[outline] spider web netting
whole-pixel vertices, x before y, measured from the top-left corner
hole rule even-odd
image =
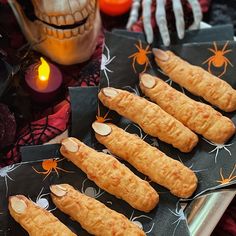
[[[38,59],[40,55],[36,52],[32,51],[25,41],[10,8],[0,0],[0,36],[0,46],[1,52],[0,56],[13,65],[17,65],[21,68],[11,81],[10,87],[1,100],[5,104],[14,112],[17,125],[17,129],[15,141],[11,146],[1,150],[0,157],[0,168],[12,164],[19,162],[21,160],[20,151],[20,147],[28,145],[37,145],[44,144],[65,131],[69,127],[70,113],[70,103],[68,97],[68,87],[81,86],[94,86],[98,85],[100,76],[100,69],[102,50],[103,38],[103,34],[100,35],[97,42],[97,47],[93,55],[89,61],[78,65],[66,66],[61,66],[57,65],[61,70],[63,77],[63,85],[58,99],[51,104],[44,106],[39,106],[33,102],[28,102],[30,97],[24,89],[22,82],[24,79],[24,74],[29,65],[35,63]]]
[[[2,161],[1,166],[13,164],[20,161],[20,147],[27,145],[39,145],[47,142],[51,139],[55,137],[60,134],[67,129],[68,124],[69,120],[70,105],[68,101],[64,101],[56,107],[55,113],[47,116],[37,121],[31,122],[22,129],[18,136],[17,140],[13,146],[13,148],[9,150],[3,158],[3,163]]]

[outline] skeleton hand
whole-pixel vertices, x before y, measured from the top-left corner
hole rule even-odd
[[[170,43],[170,37],[167,25],[166,15],[165,8],[166,0],[156,0],[156,5],[157,5],[155,14],[156,22],[158,26],[164,45],[168,46]],[[152,0],[142,0],[143,15],[142,13],[143,18],[144,30],[149,44],[153,42],[153,30],[151,24],[151,10]],[[185,30],[185,25],[182,5],[181,0],[172,0],[173,9],[176,21],[176,27],[179,39],[180,38],[181,40],[184,36]],[[202,17],[202,13],[200,5],[198,0],[187,0],[192,8],[194,18],[194,22],[189,29],[195,29],[199,28]],[[133,0],[132,8],[127,25],[128,30],[137,20],[140,7],[141,3],[141,0]]]

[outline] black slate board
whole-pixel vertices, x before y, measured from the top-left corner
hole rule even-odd
[[[91,133],[86,131],[90,129],[90,124],[92,123],[97,112],[97,99],[98,87],[94,86],[96,87],[80,87],[72,88],[74,87],[69,88],[70,97],[72,98],[71,101],[72,118],[71,119],[70,136],[75,136],[77,137],[85,143],[90,146],[92,145],[92,138]],[[80,130],[79,133],[76,131]]]
[[[151,184],[157,191],[162,199],[156,208],[150,214],[144,214],[141,212],[135,210],[123,201],[119,200],[107,193],[102,194],[98,199],[105,204],[108,202],[112,201],[112,208],[120,212],[121,212],[129,218],[141,222],[146,232],[150,231],[147,235],[169,235],[175,234],[185,236],[189,235],[188,227],[186,221],[183,211],[179,207],[179,199],[170,194],[167,190],[153,183]],[[110,153],[95,140],[94,133],[91,127],[92,122],[96,119],[96,113],[98,106],[97,99],[91,100],[88,98],[97,96],[98,89],[84,88],[70,88],[70,99],[72,104],[77,104],[77,106],[72,106],[72,130],[74,130],[73,136],[79,138],[84,137],[80,140],[86,140],[88,145],[96,149],[105,153]],[[23,162],[32,160],[32,153],[34,153],[34,160],[40,160],[47,159],[50,157],[59,155],[59,149],[60,145],[57,144],[53,145],[47,145],[27,147],[23,147],[21,150]],[[129,122],[120,122],[126,125],[127,131],[139,132],[139,130]],[[124,162],[132,171],[143,179],[147,178],[137,171],[130,165]],[[76,179],[72,178],[78,183],[82,182],[87,178],[83,177]],[[89,180],[89,186],[98,189],[98,187]],[[149,142],[153,143],[153,145],[156,145],[156,140],[150,138]],[[76,172],[84,176],[84,174],[78,168]],[[81,229],[79,227],[76,232],[81,235]],[[173,225],[169,226],[169,222],[173,222]],[[85,97],[88,99],[81,99]],[[89,100],[91,103],[87,104]],[[104,109],[100,111],[103,113]],[[87,234],[82,234],[83,235],[89,235]],[[96,190],[100,192],[101,190]],[[85,111],[85,115],[83,115]]]
[[[211,189],[216,189],[235,184],[236,183],[236,179],[234,178],[224,184],[222,182],[221,172],[224,179],[229,177],[232,172],[231,177],[236,176],[236,172],[235,168],[236,162],[236,138],[234,135],[227,144],[222,146],[211,143],[201,137],[197,146],[191,153],[185,154],[181,152],[169,145],[158,140],[160,150],[164,152],[171,157],[183,162],[187,166],[194,170],[198,176],[199,184],[194,196],[195,197]],[[128,58],[138,50],[135,45],[139,45],[139,41],[124,37],[107,33],[106,36],[104,54],[109,51],[110,57],[115,59],[105,66],[112,72],[108,71],[106,76],[103,69],[100,85],[101,88],[109,86],[128,90],[142,96],[142,95],[138,87],[138,73],[135,72],[132,63],[132,58]],[[180,45],[174,45],[168,48],[184,59],[195,65],[201,66],[206,69],[208,68],[207,64],[203,66],[203,62],[208,58],[212,56],[212,52],[207,49],[209,48],[213,48],[213,42],[208,43],[199,43]],[[196,100],[204,102],[201,98],[193,96],[190,93],[173,82],[161,72],[159,68],[156,66],[152,55],[150,53],[149,57],[150,65],[147,71],[158,76],[170,84],[177,89],[185,93],[189,96]],[[220,51],[228,42],[227,49],[233,50],[225,55],[232,64],[236,66],[236,59],[234,55],[236,51],[236,42],[220,41],[215,43]],[[235,68],[228,64],[226,73],[221,77],[235,88],[236,88],[236,72]],[[113,122],[124,128],[127,123],[127,121],[122,125],[124,118],[119,119],[119,115],[113,112],[110,112],[111,116],[106,117],[111,118]],[[225,115],[231,118],[235,125],[236,123],[236,112],[230,113],[221,112]],[[221,73],[224,68],[215,68],[212,64],[212,73],[216,74]],[[145,65],[139,65],[135,61],[135,65],[137,72],[141,72]],[[145,43],[141,42],[143,48],[148,47]],[[102,110],[103,105],[100,105]]]
[[[143,226],[145,231],[152,230],[147,235],[162,235],[189,235],[188,229],[183,212],[179,207],[179,200],[168,193],[167,190],[155,184],[153,185],[159,193],[161,200],[159,206],[149,215],[152,219],[139,217],[142,213],[137,211],[132,215],[133,209],[123,202],[106,193],[99,195],[99,190],[94,184],[87,180],[85,175],[72,164],[65,160],[58,162],[58,166],[66,170],[74,171],[76,173],[67,173],[61,172],[58,178],[53,171],[43,182],[44,175],[37,174],[33,169],[32,166],[38,170],[43,171],[42,166],[42,161],[26,163],[31,160],[42,160],[54,157],[61,158],[58,149],[60,145],[43,145],[45,146],[24,147],[22,150],[22,157],[23,163],[8,168],[13,169],[0,169],[0,188],[4,191],[0,196],[0,235],[7,235],[16,236],[27,235],[12,219],[7,211],[6,186],[6,180],[7,178],[8,195],[18,194],[22,193],[30,197],[35,202],[39,193],[49,193],[49,185],[53,183],[69,183],[81,190],[83,186],[86,193],[91,192],[85,190],[91,187],[89,190],[93,189],[92,193],[96,195],[98,199],[112,208],[123,213],[129,218],[132,216],[133,221],[138,220]],[[223,187],[216,183],[215,178],[210,178],[211,187],[207,182],[204,186],[204,179],[208,178],[207,173],[212,166],[212,158],[214,161],[214,155],[208,154],[212,147],[202,140],[198,146],[203,147],[205,155],[203,159],[200,152],[196,151],[190,155],[184,156],[180,152],[177,158],[178,151],[163,143],[144,134],[140,129],[129,121],[119,116],[113,112],[109,112],[108,117],[119,126],[127,129],[128,132],[135,133],[145,138],[146,141],[162,150],[172,157],[180,159],[197,173],[202,190],[195,193],[200,194],[208,189],[212,188]],[[89,145],[105,152],[109,152],[95,141],[91,128],[91,123],[95,118],[97,107],[100,107],[100,115],[107,114],[107,109],[96,103],[97,87],[91,90],[87,88],[75,88],[70,90],[72,106],[72,123],[71,134],[82,139]],[[118,77],[114,71],[109,79],[112,86],[119,88],[127,89],[140,95],[137,85],[137,75],[134,76],[129,70],[132,68],[127,60],[124,60],[123,71],[119,70]],[[56,210],[53,213],[73,230],[81,235],[89,235],[76,223],[71,221],[68,217]],[[109,51],[111,60],[115,54],[114,47],[124,56],[126,50],[132,49],[134,45],[138,41],[133,41],[132,45],[128,46],[124,39],[119,37],[117,45],[113,44],[113,48]],[[223,173],[226,177],[230,175],[229,162],[226,158],[235,160],[233,157],[225,156],[226,150],[221,149],[214,170],[220,162],[223,167]],[[54,208],[48,195],[43,197],[49,202],[49,210]],[[200,169],[199,162],[196,157],[204,162],[205,169]],[[103,75],[101,86],[106,86],[107,81]],[[236,151],[234,145],[229,147],[232,154]],[[145,177],[137,172],[126,163],[136,174],[143,178]],[[150,73],[158,73],[158,71],[151,69]],[[107,66],[112,70],[112,63]],[[118,48],[123,42],[122,49]],[[106,38],[106,45],[109,46],[108,41]],[[180,46],[180,51],[184,49]],[[103,52],[107,56],[107,51]],[[228,184],[236,183],[232,181]],[[163,76],[162,79],[168,79]],[[173,86],[179,87],[173,83]],[[9,179],[7,175],[14,180]],[[91,107],[87,108],[90,103]],[[84,113],[87,115],[83,118]],[[218,169],[218,177],[220,178]]]
[[[70,184],[82,192],[102,202],[110,208],[125,215],[131,220],[142,226],[147,235],[153,236],[157,235],[189,235],[186,219],[179,205],[179,199],[173,196],[163,188],[151,183],[158,192],[162,200],[156,208],[149,213],[145,213],[135,210],[125,202],[113,196],[98,188],[94,183],[87,179],[85,174],[70,162],[66,161],[60,154],[59,149],[60,145],[43,145],[39,146],[27,147],[22,148],[22,156],[23,162],[16,165],[1,169],[0,188],[2,193],[0,196],[0,235],[15,236],[23,236],[28,234],[10,217],[7,207],[7,197],[18,194],[23,194],[31,199],[42,207],[50,211],[79,236],[84,236],[91,235],[81,228],[79,224],[73,221],[67,216],[55,208],[50,198],[49,191],[50,184],[66,183]],[[39,172],[45,172],[42,166],[42,163],[53,157],[57,164],[59,176],[53,170],[46,178],[46,174],[38,173],[35,170]],[[129,168],[143,179],[146,177],[139,173],[135,169],[128,165]],[[25,161],[32,159],[32,154],[34,154],[34,159],[38,158],[38,161],[30,162]],[[71,171],[67,174],[65,171]]]

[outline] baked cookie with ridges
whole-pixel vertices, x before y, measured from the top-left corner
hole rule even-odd
[[[194,172],[185,166],[180,162],[173,159],[169,157],[159,150],[157,148],[153,147],[134,134],[131,134],[127,132],[113,124],[107,123],[107,124],[95,122],[92,125],[95,132],[96,139],[108,149],[113,154],[119,157],[128,162],[132,165],[139,171],[147,176],[153,181],[169,189],[171,193],[179,197],[183,198],[187,198],[191,196],[196,189],[197,185],[197,178]]]
[[[203,98],[211,104],[216,106],[222,110],[227,112],[231,112],[236,110],[236,90],[232,88],[230,84],[219,78],[209,73],[209,72],[198,66],[191,65],[191,64],[177,56],[171,51],[165,51],[158,49],[152,49],[155,56],[155,60],[157,64],[161,69],[170,79],[186,89],[192,93]]]
[[[183,152],[189,152],[197,145],[198,141],[197,135],[193,133],[190,129],[186,127],[172,116],[166,112],[157,105],[147,100],[132,93],[122,90],[108,87],[103,89],[99,92],[98,96],[101,102],[107,107],[112,110],[114,110],[121,115],[127,118],[137,124],[142,128],[144,132],[165,142],[172,145],[176,148]]]
[[[141,211],[148,212],[152,210],[157,204],[159,200],[159,197],[157,193],[151,186],[148,182],[143,180],[137,176],[129,169],[124,165],[120,163],[117,159],[112,156],[95,150],[89,147],[77,139],[72,137],[62,140],[62,145],[60,149],[61,154],[65,157],[70,161],[71,161],[84,172],[86,173],[88,178],[96,183],[97,186],[115,196],[122,199],[131,205],[132,207]]]
[[[184,94],[176,90],[159,78],[148,74],[141,74],[140,77],[140,87],[143,93],[152,101],[159,105],[162,109],[169,113],[186,126],[193,131],[201,135],[207,139],[215,143],[220,144],[224,144],[235,132],[235,127],[233,122],[229,118],[224,116],[209,105],[196,101],[190,98]]]
[[[139,227],[129,220],[123,215],[115,211],[108,208],[104,204],[93,198],[87,196],[76,190],[71,186],[67,184],[62,184],[58,185],[53,185],[50,187],[51,191],[51,196],[54,203],[61,211],[68,215],[74,220],[80,223],[81,226],[88,232],[93,235],[100,236],[111,236],[115,235],[124,236],[145,236],[145,234]]]
[[[77,236],[51,213],[46,210],[41,208],[34,203],[23,195],[17,195],[9,197],[9,203],[8,207],[11,215],[15,220],[17,222],[27,231],[30,236],[52,236],[50,235],[57,236]]]

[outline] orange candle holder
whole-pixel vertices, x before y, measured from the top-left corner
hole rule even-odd
[[[132,0],[99,0],[99,2],[100,10],[104,13],[110,16],[118,16],[124,14],[128,12],[132,5]]]

